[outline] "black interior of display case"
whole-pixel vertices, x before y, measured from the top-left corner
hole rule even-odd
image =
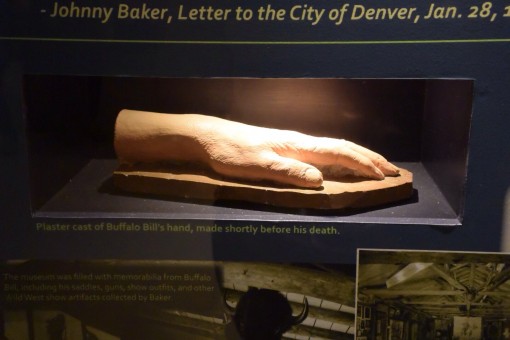
[[[24,79],[24,93],[31,180],[31,201],[34,217],[147,218],[215,220],[343,222],[443,225],[449,226],[461,224],[468,157],[469,132],[474,81],[469,79],[407,79],[209,78],[157,78],[27,75]],[[117,164],[113,146],[113,130],[116,114],[125,108],[148,111],[175,113],[201,113],[265,127],[294,130],[313,135],[347,139],[372,149],[414,174],[414,194],[410,199],[390,205],[360,210],[351,209],[334,211],[286,209],[241,202],[208,202],[122,193],[112,185],[111,175]]]

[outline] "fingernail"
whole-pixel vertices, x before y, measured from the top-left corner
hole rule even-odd
[[[384,164],[383,169],[383,173],[385,173],[387,175],[398,175],[400,172],[399,168],[389,162],[388,162]]]
[[[304,174],[305,180],[311,184],[318,187],[318,186],[322,185],[323,179],[322,173],[317,169],[313,168],[308,168],[305,172]]]
[[[382,171],[376,168],[375,170],[376,176],[375,178],[381,180],[382,180],[386,177],[385,176]]]
[[[390,168],[396,176],[397,175],[400,173],[400,169],[394,165],[390,163],[388,164],[392,167]]]

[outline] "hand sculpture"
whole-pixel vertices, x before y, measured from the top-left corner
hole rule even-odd
[[[281,130],[252,126],[215,117],[196,114],[166,114],[128,110],[122,110],[117,119],[115,130],[115,148],[120,161],[125,163],[175,161],[199,162],[207,165],[219,174],[233,178],[253,180],[267,180],[301,187],[316,188],[322,186],[323,176],[319,169],[330,166],[340,166],[357,175],[381,181],[386,176],[397,176],[399,169],[377,153],[346,140],[310,136],[295,131]]]

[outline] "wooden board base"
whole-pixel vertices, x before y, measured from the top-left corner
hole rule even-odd
[[[387,177],[381,181],[358,178],[350,176],[335,181],[325,180],[322,187],[318,189],[307,189],[278,186],[272,183],[238,182],[223,178],[212,172],[202,169],[196,169],[172,166],[172,167],[147,164],[132,166],[120,166],[113,174],[114,185],[125,191],[136,193],[161,195],[182,198],[198,199],[207,201],[226,200],[244,201],[291,208],[328,209],[356,208],[369,207],[390,203],[409,198],[413,194],[412,173],[402,168],[399,177]]]

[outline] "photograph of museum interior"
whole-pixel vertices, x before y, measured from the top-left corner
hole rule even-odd
[[[172,302],[147,302],[127,304],[109,303],[82,303],[76,304],[56,303],[45,303],[28,308],[5,309],[0,318],[0,339],[56,340],[67,339],[79,340],[172,339],[189,340],[216,339],[355,339],[355,265],[278,264],[235,262],[198,262],[204,272],[213,273],[208,292],[195,292],[195,285],[190,293],[176,293]],[[191,261],[110,261],[87,264],[87,268],[94,268],[102,272],[109,268],[111,272],[129,273],[160,269],[168,273],[183,272],[178,269],[196,265]]]
[[[463,340],[510,339],[510,255],[483,253],[461,253],[359,250],[358,255],[357,290],[357,310],[356,325],[357,339],[397,340],[454,339]]]

